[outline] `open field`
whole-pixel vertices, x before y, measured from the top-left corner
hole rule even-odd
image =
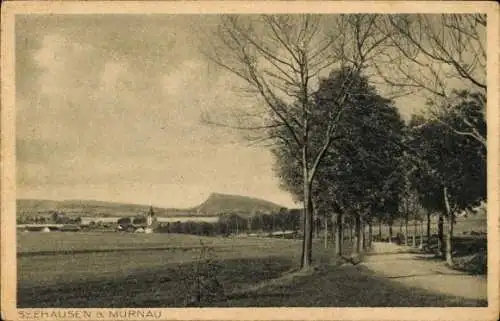
[[[27,253],[46,252],[58,252],[122,250],[141,249],[152,249],[157,248],[161,249],[176,248],[197,248],[201,246],[200,241],[209,246],[236,246],[261,245],[266,243],[261,240],[254,239],[201,237],[193,235],[183,234],[168,234],[164,233],[144,234],[120,232],[88,232],[66,233],[57,232],[51,233],[18,233],[17,251],[22,255]]]
[[[161,291],[161,305],[183,306],[189,284],[181,279],[192,274],[195,266],[194,262],[199,259],[201,246],[200,240],[206,245],[214,249],[215,258],[223,263],[220,276],[231,289],[264,279],[275,277],[294,266],[298,260],[301,248],[300,241],[292,240],[245,238],[215,238],[170,234],[95,233],[20,233],[18,239],[19,306],[54,306],[99,306],[105,302],[111,306],[125,306],[138,304],[126,301],[142,302],[139,296],[131,294],[141,293],[147,297],[151,295],[156,296],[155,291]]]
[[[18,237],[18,307],[180,307],[189,305],[194,292],[193,285],[201,249],[200,240],[213,249],[212,273],[223,290],[208,301],[202,302],[201,306],[485,306],[485,301],[460,298],[403,286],[378,276],[363,267],[342,264],[342,260],[332,255],[333,248],[323,249],[319,239],[315,245],[313,257],[316,270],[308,274],[297,274],[293,272],[298,265],[301,249],[301,240],[291,240],[255,238],[215,238],[171,234],[67,233],[20,233]],[[351,248],[346,246],[346,254]]]
[[[487,219],[483,216],[473,216],[465,218],[457,218],[454,227],[454,235],[456,236],[476,234],[485,234],[487,231]],[[396,237],[396,233],[404,233],[404,225],[400,221],[396,221],[393,226],[393,237]],[[430,230],[432,235],[436,235],[438,232],[438,226],[437,217],[431,217],[431,228]],[[389,234],[389,226],[385,224],[381,226],[381,232],[382,238],[388,238]],[[426,222],[424,219],[423,225],[419,225],[419,223],[415,221],[417,234],[418,236],[422,227],[423,227],[423,233],[426,234]],[[408,222],[408,233],[411,237],[415,228],[413,220]],[[373,227],[373,232],[374,236],[379,236],[379,227],[376,223]],[[447,231],[447,225],[445,222],[444,227],[444,231]]]

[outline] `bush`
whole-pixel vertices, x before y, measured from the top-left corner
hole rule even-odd
[[[180,271],[181,275],[183,275],[182,280],[186,288],[185,306],[203,306],[208,302],[219,301],[225,299],[225,292],[222,283],[219,281],[218,276],[222,267],[216,260],[213,248],[207,246],[200,240],[201,247],[200,250],[200,255],[196,263],[195,269],[194,273],[189,273],[193,271]]]

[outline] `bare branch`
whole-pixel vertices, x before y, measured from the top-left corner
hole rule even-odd
[[[479,79],[475,74],[485,76],[485,51],[483,42],[485,38],[484,31],[481,37],[478,24],[465,23],[468,15],[442,15],[437,19],[432,19],[426,15],[413,15],[411,16],[389,16],[387,20],[392,28],[396,31],[396,36],[391,37],[394,48],[412,62],[421,67],[424,57],[428,60],[451,67],[458,77],[468,81],[475,86],[482,90],[486,90],[486,82]],[[421,59],[417,61],[417,57],[410,53],[410,50],[421,55]],[[464,60],[467,55],[467,61]]]

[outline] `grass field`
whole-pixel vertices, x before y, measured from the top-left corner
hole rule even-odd
[[[486,217],[473,216],[465,218],[457,218],[454,227],[454,236],[468,235],[476,233],[478,234],[487,232],[487,222]],[[396,221],[393,226],[393,237],[395,237],[397,233],[404,233],[404,227],[400,221]],[[438,233],[438,228],[437,217],[433,216],[431,219],[431,234],[434,235]],[[415,222],[417,234],[418,236],[422,227],[425,236],[426,230],[426,221],[424,221],[422,226],[417,222]],[[381,232],[383,238],[387,238],[389,235],[389,227],[386,225],[382,225]],[[411,237],[414,231],[414,222],[409,220],[408,227],[408,233]],[[379,227],[376,223],[373,227],[373,232],[376,237],[379,233]],[[444,230],[447,231],[447,226],[445,222],[444,226]]]
[[[200,240],[213,249],[216,278],[224,290],[224,295],[219,295],[201,305],[206,306],[482,306],[484,302],[466,300],[403,287],[379,278],[361,267],[340,265],[342,261],[332,255],[333,248],[323,249],[320,239],[315,242],[313,258],[317,271],[281,282],[281,278],[290,274],[298,265],[301,249],[301,240],[250,238],[216,238],[169,234],[95,233],[54,233],[19,233],[18,238],[18,307],[182,307],[187,305],[193,293],[193,279],[201,249]],[[351,249],[346,245],[346,253]]]
[[[201,245],[200,241],[212,248],[217,259],[222,262],[221,279],[231,279],[224,282],[231,290],[262,279],[273,278],[294,266],[300,253],[300,240],[290,240],[246,238],[215,238],[186,235],[166,234],[100,233],[20,233],[18,237],[18,252],[19,306],[101,306],[104,301],[106,306],[127,306],[135,303],[126,301],[142,302],[138,294],[155,297],[161,293],[162,305],[182,306],[186,297],[182,293],[187,291],[181,278],[189,275],[195,266],[193,262],[199,258]]]
[[[281,242],[290,243],[285,240],[266,240],[254,238],[229,238],[203,237],[185,234],[178,234],[156,233],[150,234],[119,232],[97,232],[67,233],[58,232],[50,233],[45,233],[30,232],[26,233],[18,233],[18,240],[17,247],[18,253],[24,254],[42,252],[86,251],[113,250],[151,249],[196,248],[201,246],[200,240],[205,245],[216,247],[239,246],[247,246],[251,245],[262,246]]]

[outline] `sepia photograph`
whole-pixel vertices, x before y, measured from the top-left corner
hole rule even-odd
[[[477,320],[495,320],[498,312],[498,189],[498,83],[493,83],[493,94],[486,90],[498,73],[498,4],[476,2],[480,9],[464,6],[457,12],[436,8],[383,12],[374,3],[363,10],[328,8],[329,2],[287,13],[287,2],[276,3],[268,9],[251,11],[236,3],[199,2],[157,11],[133,2],[68,2],[43,6],[13,1],[2,9],[2,304],[18,311],[6,320],[78,320],[83,319],[156,320],[173,318],[168,309],[215,308],[210,311],[226,311],[230,308],[365,308],[367,321],[372,308],[475,308]],[[285,309],[283,317],[309,319],[307,312],[296,315]],[[388,313],[385,319],[410,319],[416,316]],[[242,309],[249,319],[259,319],[255,309]],[[277,311],[262,318],[280,318]],[[356,317],[338,313],[339,319]]]

